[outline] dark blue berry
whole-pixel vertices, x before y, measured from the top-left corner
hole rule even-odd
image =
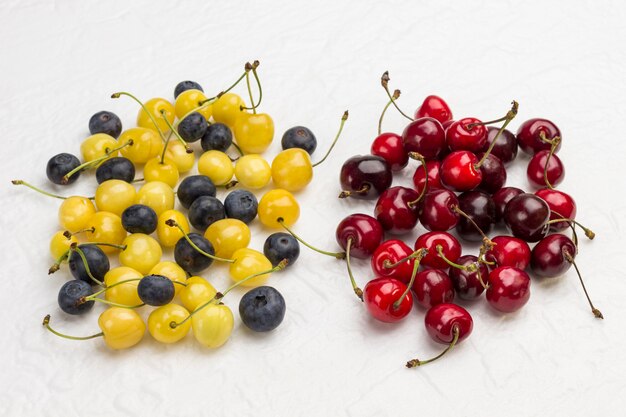
[[[181,136],[186,142],[195,142],[201,139],[206,132],[208,127],[207,122],[204,116],[197,112],[193,112],[186,117],[179,123],[178,128],[178,132]]]
[[[258,201],[254,194],[246,190],[234,190],[228,194],[224,201],[225,212],[227,217],[238,219],[247,224],[251,222],[257,216],[258,206]]]
[[[80,315],[90,311],[95,302],[93,300],[87,301],[83,301],[83,298],[93,294],[92,286],[86,282],[79,280],[72,280],[65,283],[61,288],[58,295],[58,303],[61,310],[68,314],[75,315]]]
[[[193,227],[204,232],[211,224],[226,217],[224,206],[220,200],[215,197],[207,196],[200,196],[194,200],[189,209],[188,215],[189,220]]]
[[[311,155],[316,149],[317,145],[317,141],[315,136],[311,130],[303,126],[296,126],[289,129],[283,134],[281,142],[282,149],[301,148]]]
[[[213,182],[209,177],[202,175],[193,175],[185,178],[179,185],[177,192],[178,199],[184,208],[188,209],[191,205],[198,197],[205,196],[216,197],[216,188]]]
[[[155,306],[162,306],[171,302],[175,294],[175,290],[173,282],[168,278],[161,275],[148,275],[141,279],[137,287],[137,293],[142,302],[148,305]]]
[[[92,116],[89,121],[89,130],[92,135],[94,134],[101,133],[107,134],[115,138],[118,138],[122,130],[122,124],[120,118],[115,114],[111,112],[107,111],[100,111]]]
[[[109,260],[104,252],[96,245],[84,244],[76,247],[81,250],[85,257],[88,266],[92,276],[103,283],[105,274],[109,271],[110,267]],[[74,278],[84,281],[92,285],[98,284],[89,277],[85,265],[85,264],[77,251],[73,250],[69,258],[69,268]]]
[[[64,176],[81,164],[77,157],[68,153],[61,153],[52,157],[47,163],[46,172],[48,179],[52,182],[59,185],[65,185],[74,183],[80,175],[80,171],[75,173],[65,181]]]
[[[185,237],[182,237],[176,244],[174,250],[174,256],[176,263],[184,269],[188,273],[192,274],[200,272],[209,267],[214,260],[205,256],[192,247]],[[215,253],[213,246],[208,240],[201,235],[196,233],[190,233],[188,236],[191,241],[199,248],[210,255],[214,255]]]
[[[201,146],[204,151],[215,150],[225,152],[232,145],[233,139],[233,135],[231,129],[223,123],[212,123],[207,129],[201,140]]]
[[[271,235],[265,240],[263,251],[265,255],[272,264],[274,266],[278,265],[281,261],[285,259],[288,261],[287,266],[291,266],[298,259],[300,252],[300,246],[298,241],[289,233],[279,232]]]
[[[194,89],[197,90],[204,92],[203,88],[196,82],[188,80],[184,81],[182,81],[177,84],[174,91],[174,97],[176,98],[182,93],[185,91]]]
[[[241,298],[239,306],[239,312],[242,320],[245,325],[252,330],[258,332],[265,332],[273,330],[280,325],[284,318],[286,309],[285,301],[282,295],[275,288],[267,286],[263,286],[252,289]]]
[[[149,235],[156,230],[158,218],[156,212],[151,207],[140,204],[137,204],[130,206],[123,211],[121,218],[122,225],[127,232],[132,233],[141,233]]]
[[[135,166],[130,160],[124,157],[113,157],[103,162],[96,170],[96,179],[99,184],[111,179],[115,179],[124,181],[130,183],[135,179]]]

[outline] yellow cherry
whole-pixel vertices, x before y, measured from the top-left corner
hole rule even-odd
[[[119,146],[127,143],[132,139],[132,145],[126,146],[120,150],[121,155],[125,157],[135,164],[142,164],[159,155],[163,148],[163,141],[156,131],[151,129],[140,127],[136,127],[123,131],[118,140]]]
[[[162,261],[157,264],[150,270],[149,275],[160,275],[164,276],[168,278],[174,282],[175,294],[179,293],[184,286],[176,283],[176,282],[185,283],[187,279],[187,276],[185,272],[179,265],[174,262],[170,261]]]
[[[211,242],[215,250],[215,256],[230,259],[234,252],[239,249],[247,247],[250,241],[251,235],[250,230],[246,224],[240,220],[227,218],[213,223],[205,230],[204,237]]]
[[[98,210],[111,212],[120,216],[124,210],[135,203],[137,193],[135,189],[132,185],[125,181],[114,179],[113,179],[102,182],[96,189],[95,196],[95,200]]]
[[[290,226],[294,224],[298,220],[300,213],[300,209],[296,199],[290,192],[282,189],[275,189],[264,194],[259,203],[258,210],[258,215],[262,224],[268,227],[275,228],[282,228],[278,221],[281,217],[285,225]]]
[[[233,252],[232,259],[236,262],[230,263],[229,271],[231,278],[236,282],[240,281],[249,276],[254,274],[272,269],[273,265],[261,252],[248,248],[243,248]],[[272,273],[268,273],[250,279],[241,284],[243,286],[258,286],[264,284]]]
[[[264,113],[250,114],[252,113],[241,113],[236,122],[233,130],[236,142],[245,154],[259,154],[264,152],[272,142],[274,134],[274,124],[272,118],[268,115]]]
[[[160,131],[164,133],[170,130],[163,117],[161,111],[165,112],[164,116],[170,123],[173,123],[175,119],[175,110],[173,105],[168,101],[162,98],[153,98],[144,103],[144,105],[147,110],[154,119]],[[137,126],[146,128],[157,131],[157,129],[152,120],[143,108],[140,108],[137,118]]]
[[[104,277],[104,282],[106,287],[110,287],[104,293],[106,300],[123,305],[130,306],[134,306],[142,304],[142,302],[138,295],[137,289],[139,280],[145,275],[134,269],[126,266],[120,266],[109,270]],[[136,280],[117,285],[111,287],[113,285],[126,280]]]
[[[75,231],[81,230],[87,228],[92,216],[96,213],[96,209],[91,200],[85,197],[77,196],[72,196],[65,199],[59,208],[58,215],[60,227],[66,230]]]
[[[78,243],[78,239],[72,234],[69,239],[64,235],[65,231],[58,231],[51,238],[49,247],[52,258],[56,261],[68,251],[70,247],[73,243]]]
[[[311,182],[313,175],[313,169],[309,154],[305,150],[298,148],[291,148],[280,152],[274,159],[271,167],[272,179],[276,187],[292,192],[298,191],[304,188]]]
[[[84,162],[89,162],[104,156],[109,152],[119,146],[117,141],[113,137],[103,133],[99,133],[86,138],[82,143],[80,149]],[[109,157],[117,156],[118,151],[114,151],[109,154]],[[106,160],[105,158],[100,164]]]
[[[207,347],[212,348],[217,348],[223,345],[229,338],[232,332],[234,325],[234,319],[231,309],[225,305],[210,304],[197,312],[191,317],[193,334],[198,342]]]
[[[179,296],[182,303],[188,311],[194,311],[196,308],[212,299],[217,293],[216,289],[205,279],[199,276],[193,276],[188,278],[186,282],[187,285],[180,290]]]
[[[93,228],[95,232],[86,234],[88,242],[107,243],[121,245],[128,234],[122,225],[121,218],[117,215],[113,213],[101,211],[94,214],[88,223],[86,228]],[[119,249],[108,246],[101,246],[101,249],[106,253],[112,253]]]
[[[212,104],[211,104],[199,110],[195,110],[201,106],[206,97],[203,92],[193,89],[187,90],[177,96],[175,103],[175,111],[177,118],[182,119],[186,115],[192,111],[197,111],[204,116],[207,121],[211,118],[212,112]]]
[[[187,234],[190,232],[190,227],[187,219],[185,215],[179,211],[174,209],[170,210],[166,210],[158,216],[157,229],[156,231],[159,241],[163,247],[174,247],[178,241],[184,236],[178,227],[170,227],[165,222],[170,219],[175,221]]]
[[[149,273],[153,267],[159,263],[162,255],[162,249],[158,242],[150,236],[139,233],[128,235],[122,244],[127,247],[119,253],[119,260],[122,265],[130,267],[145,275]]]
[[[255,154],[250,154],[240,157],[236,162],[234,171],[237,181],[244,187],[251,189],[259,189],[265,187],[269,182],[272,175],[272,170],[269,164],[262,156]]]
[[[170,344],[178,341],[185,337],[188,332],[192,322],[189,320],[173,328],[169,325],[172,321],[180,323],[189,316],[189,312],[182,306],[175,304],[168,304],[157,308],[151,312],[148,318],[148,330],[154,339],[162,343]]]
[[[139,190],[138,189],[136,203],[145,205],[150,207],[159,215],[165,211],[173,209],[175,201],[174,198],[174,191],[168,184],[158,181],[153,181],[145,183]]]
[[[198,161],[198,169],[199,173],[210,178],[216,186],[224,185],[231,181],[234,171],[233,165],[228,155],[223,152],[213,150],[209,150],[202,154]]]
[[[187,149],[180,141],[176,141],[172,140],[168,145],[165,155],[166,159],[173,161],[177,168],[180,175],[189,171],[193,168],[195,161],[195,153],[187,153]]]
[[[144,178],[146,182],[156,181],[160,181],[165,183],[171,187],[174,188],[178,182],[179,178],[179,173],[175,163],[167,158],[165,158],[161,162],[161,157],[157,156],[146,163],[144,167]]]
[[[98,324],[103,333],[103,337],[105,342],[108,347],[115,350],[128,348],[133,346],[140,342],[144,335],[146,328],[144,322],[135,310],[126,308],[116,307],[111,307],[103,312],[99,317]]]
[[[242,98],[236,94],[232,93],[225,93],[214,102],[212,106],[212,112],[213,118],[216,122],[223,123],[232,128],[235,126],[236,122],[241,115],[246,113],[241,110],[241,106],[246,107],[246,105]]]

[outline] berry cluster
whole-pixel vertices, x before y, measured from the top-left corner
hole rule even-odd
[[[500,313],[512,313],[522,308],[530,298],[531,271],[536,278],[553,278],[562,275],[573,265],[582,283],[575,260],[578,250],[577,227],[591,240],[595,234],[575,220],[576,204],[570,195],[554,188],[564,177],[563,164],[556,154],[561,145],[561,132],[555,124],[546,119],[532,119],[520,124],[516,135],[505,129],[518,113],[518,103],[514,101],[504,117],[487,122],[471,117],[455,120],[447,103],[438,96],[429,95],[411,118],[397,106],[400,90],[388,91],[389,75],[384,73],[380,81],[389,99],[379,119],[378,135],[371,146],[371,154],[354,156],[344,163],[340,171],[341,198],[376,200],[373,216],[361,213],[351,214],[340,222],[336,231],[337,242],[345,252],[331,253],[309,246],[321,253],[345,260],[354,291],[374,318],[384,322],[396,322],[408,316],[415,302],[426,310],[425,327],[431,338],[448,346],[439,356],[428,360],[413,359],[406,363],[409,368],[424,364],[440,357],[470,335],[474,321],[467,310],[453,302],[456,297],[465,300],[478,300],[484,292],[488,304]],[[516,159],[518,148],[531,156],[527,171],[530,187],[540,188],[532,194],[515,187],[505,187],[507,176],[506,166]],[[401,134],[380,132],[383,116],[391,104],[410,121]],[[370,260],[375,277],[361,290],[357,285],[350,267],[350,257]],[[406,168],[412,158],[420,162],[413,175],[413,188],[392,185],[393,174]],[[397,238],[385,238],[385,234],[404,235],[414,231],[419,222],[426,231],[417,237],[413,248]],[[478,254],[463,254],[459,239],[482,243]],[[504,224],[511,235],[489,236],[498,224]],[[583,284],[583,288],[595,317],[602,318],[600,311],[594,307]],[[572,239],[560,232],[571,229]],[[495,123],[502,123],[500,128],[486,127]]]
[[[146,326],[137,311],[145,305],[155,307],[148,316],[147,327],[153,338],[162,343],[174,343],[186,336],[190,329],[201,344],[215,348],[225,343],[233,330],[234,319],[230,308],[223,303],[224,297],[237,285],[255,287],[243,296],[239,305],[241,320],[250,329],[260,332],[271,331],[282,322],[285,312],[285,298],[274,288],[263,285],[272,274],[294,264],[299,255],[299,242],[286,232],[273,233],[266,240],[262,252],[249,248],[251,234],[248,224],[258,217],[263,226],[276,229],[293,225],[299,218],[300,208],[292,192],[303,190],[312,179],[313,167],[324,161],[338,139],[348,114],[343,115],[339,131],[326,156],[314,165],[310,157],[317,147],[317,139],[307,127],[297,126],[287,130],[282,137],[282,151],[269,164],[260,154],[268,148],[274,137],[274,122],[268,114],[256,112],[263,97],[256,62],[245,64],[244,72],[232,86],[208,99],[199,83],[183,80],[174,90],[174,103],[162,98],[154,98],[144,102],[127,92],[114,93],[111,98],[129,97],[140,105],[135,127],[123,130],[120,118],[112,112],[100,111],[89,119],[90,136],[81,143],[82,162],[72,154],[62,153],[50,158],[45,174],[53,184],[67,186],[76,182],[81,175],[94,170],[98,185],[93,197],[56,195],[20,180],[12,182],[62,200],[58,213],[60,229],[51,239],[50,250],[55,262],[48,273],[54,273],[67,263],[73,278],[60,287],[58,305],[66,314],[81,315],[90,311],[96,302],[110,306],[100,316],[98,322],[101,332],[91,336],[79,337],[64,335],[51,327],[49,314],[44,320],[44,327],[59,336],[80,340],[102,337],[109,348],[122,349],[134,346],[143,338]],[[213,262],[227,263],[233,284],[222,292],[218,291],[201,275]],[[246,80],[251,104],[249,108],[242,98],[230,91],[242,80]],[[258,99],[254,101],[250,80],[252,76],[257,81]],[[172,248],[174,261],[162,259],[164,249]],[[222,201],[217,197],[218,189],[228,190],[236,186]],[[197,175],[188,175],[179,182],[180,178],[194,168],[197,152]],[[117,255],[119,266],[111,268],[110,255]],[[250,190],[266,190],[259,200]],[[143,170],[143,179],[135,179],[137,170]],[[275,188],[267,190],[271,180]],[[144,183],[137,190],[134,183]]]

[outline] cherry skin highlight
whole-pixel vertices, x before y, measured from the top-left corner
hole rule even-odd
[[[493,194],[492,198],[496,206],[496,222],[498,223],[502,221],[503,219],[505,208],[509,201],[518,195],[525,193],[523,190],[515,187],[504,187],[499,190]]]
[[[413,252],[412,248],[402,241],[397,239],[391,239],[381,243],[374,252],[371,259],[371,266],[375,275],[380,276],[391,276],[408,285],[411,277],[414,264],[414,259],[403,262],[392,268],[385,267],[385,264],[394,264],[400,260],[409,257]]]
[[[409,232],[416,226],[418,219],[418,207],[417,202],[419,195],[416,191],[410,188],[397,186],[389,189],[381,194],[373,212],[385,231],[394,234],[401,234]]]
[[[527,303],[530,296],[530,278],[527,273],[518,268],[505,266],[494,269],[489,275],[489,287],[486,292],[486,296],[487,300],[492,307],[500,312],[509,313],[517,311]]]
[[[561,234],[552,234],[544,238],[536,244],[532,251],[531,266],[532,270],[537,276],[547,278],[554,278],[562,275],[573,265],[566,259],[565,254],[569,254],[573,258],[576,256],[577,250],[575,245],[569,237]]]
[[[473,327],[473,321],[471,315],[463,308],[455,304],[449,303],[443,303],[435,306],[428,310],[425,316],[425,327],[430,337],[435,341],[442,344],[450,344],[454,337],[454,328],[458,328],[459,334],[457,343],[465,339],[471,334]]]
[[[439,269],[429,269],[418,273],[411,289],[413,290],[418,304],[427,309],[439,304],[446,303],[450,303],[454,300],[455,294],[453,284],[449,276],[443,271]]]
[[[505,223],[513,235],[528,242],[536,242],[542,239],[546,232],[546,224],[550,218],[550,210],[548,204],[541,198],[529,193],[525,193],[517,196],[510,200],[505,209],[504,218]]]
[[[373,141],[371,148],[371,153],[376,156],[382,157],[389,165],[392,171],[399,171],[408,165],[408,161],[409,159],[408,154],[404,148],[402,137],[394,133],[382,133]]]
[[[452,120],[453,116],[450,108],[446,102],[441,98],[435,95],[429,95],[424,100],[421,106],[415,111],[414,119],[418,119],[426,117],[433,118],[443,124],[444,123]]]
[[[542,134],[549,140],[550,140],[556,137],[561,137],[561,133],[558,127],[552,122],[546,119],[535,118],[526,121],[519,126],[516,136],[518,144],[521,150],[530,155],[533,155],[539,151],[544,150],[549,150],[552,145],[544,141],[541,138]],[[556,148],[557,152],[560,148],[560,144]]]
[[[395,278],[389,277],[379,277],[368,282],[364,288],[363,292],[365,305],[367,310],[374,318],[383,322],[391,323],[399,321],[408,315],[412,309],[413,305],[413,297],[411,292],[407,292],[397,307],[394,305],[400,298],[407,288],[405,284]]]
[[[480,170],[475,167],[479,161],[475,154],[468,151],[455,151],[446,156],[441,165],[440,171],[441,183],[446,187],[459,192],[472,190],[479,186],[482,180],[482,174]]]
[[[407,152],[416,152],[420,154],[427,160],[433,160],[438,159],[445,151],[447,147],[445,139],[445,132],[440,122],[435,119],[428,117],[422,117],[408,124],[404,130],[402,136],[404,147]]]
[[[550,209],[550,220],[556,220],[562,218],[571,219],[575,219],[577,211],[576,203],[572,197],[568,194],[559,190],[544,188],[535,192],[536,195],[546,201]],[[563,221],[563,222],[552,223],[550,226],[551,230],[556,231],[567,229],[570,226],[568,222]]]
[[[479,280],[487,281],[489,271],[486,265],[481,262],[477,271],[473,272],[466,271],[455,267],[449,267],[448,274],[453,284],[456,295],[465,300],[474,300],[481,296],[485,289]],[[457,263],[463,266],[467,266],[471,264],[476,264],[478,258],[473,255],[465,255],[458,258]]]
[[[352,257],[363,259],[369,258],[380,244],[383,238],[383,228],[377,220],[369,215],[356,213],[348,216],[341,221],[337,227],[336,232],[336,240],[343,250],[346,250],[349,240],[351,240],[350,253]]]
[[[441,163],[436,160],[426,161],[427,184],[423,166],[417,167],[417,168],[413,176],[413,181],[415,188],[418,193],[421,193],[425,185],[427,187],[426,192],[444,188],[441,183],[440,176],[440,169]]]
[[[522,270],[526,269],[530,263],[531,257],[531,251],[529,245],[521,239],[510,236],[496,236],[490,240],[495,244],[485,255],[485,260],[496,263],[495,264],[494,268],[505,266],[515,267]]]
[[[460,215],[452,208],[459,205],[459,201],[456,195],[451,191],[444,189],[439,189],[427,193],[422,202],[419,217],[420,222],[428,231],[447,231],[453,228],[458,224]]]
[[[446,143],[451,151],[457,151],[464,150],[476,153],[481,151],[487,143],[487,128],[483,125],[478,124],[470,128],[469,125],[479,123],[482,121],[471,117],[458,120],[448,126],[446,130]]]
[[[426,268],[437,269],[447,269],[449,265],[441,258],[437,250],[438,245],[442,247],[442,251],[444,255],[449,261],[456,262],[461,255],[461,246],[458,240],[452,235],[446,232],[438,231],[434,231],[423,234],[417,238],[414,248],[417,250],[424,248],[428,250],[428,254],[423,257],[420,265]]]
[[[343,165],[340,172],[340,181],[343,192],[349,192],[350,197],[361,199],[376,199],[381,193],[389,188],[392,182],[392,175],[390,166],[382,157],[373,155],[366,155],[364,156],[355,156],[347,160]]]
[[[552,155],[548,162],[549,151],[545,150],[541,150],[532,157],[527,168],[527,177],[532,186],[543,187],[547,185],[545,181],[544,173],[546,164],[548,161],[547,172],[547,179],[552,186],[556,186],[562,182],[564,178],[565,172],[564,166],[560,159],[556,154]]]

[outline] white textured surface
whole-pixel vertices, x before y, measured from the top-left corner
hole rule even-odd
[[[626,2],[483,1],[451,4],[435,1],[275,2],[206,1],[184,2],[124,1],[112,2],[4,0],[0,3],[0,119],[3,130],[1,194],[1,329],[0,416],[225,415],[283,415],[382,416],[386,415],[531,416],[622,416],[626,405],[626,361],[623,355],[626,282],[623,269],[626,208],[624,173],[625,66]],[[52,313],[56,327],[78,335],[96,331],[97,310],[81,318],[65,318],[56,306],[56,291],[69,274],[65,270],[48,278],[48,238],[56,229],[57,202],[9,185],[9,179],[20,178],[44,185],[46,159],[60,151],[77,152],[91,114],[104,108],[117,112],[128,127],[137,111],[129,100],[110,101],[111,92],[127,89],[142,97],[171,96],[174,85],[182,79],[198,79],[208,92],[217,92],[235,78],[246,60],[260,58],[265,92],[263,108],[274,117],[278,134],[294,124],[306,124],[318,134],[320,155],[335,131],[343,109],[352,112],[342,142],[306,191],[297,195],[303,210],[296,230],[320,246],[333,247],[335,223],[352,211],[371,212],[371,204],[336,200],[338,167],[349,155],[368,152],[384,97],[378,81],[383,70],[391,70],[391,87],[402,89],[401,105],[411,111],[427,93],[445,97],[456,116],[498,117],[515,97],[521,104],[519,120],[539,116],[555,120],[565,136],[561,156],[569,171],[561,188],[576,196],[580,220],[592,226],[599,236],[593,243],[583,242],[578,260],[593,298],[606,317],[601,323],[591,316],[573,271],[549,284],[533,281],[531,301],[521,312],[505,317],[491,312],[484,301],[468,306],[476,321],[473,335],[442,361],[413,371],[402,367],[413,355],[430,356],[441,348],[430,341],[423,328],[423,311],[418,308],[398,326],[374,323],[350,292],[343,264],[304,250],[296,267],[270,281],[284,294],[288,304],[287,318],[278,331],[264,336],[252,335],[238,321],[231,340],[218,351],[204,350],[191,337],[174,346],[159,345],[147,336],[138,347],[122,352],[109,352],[100,341],[74,342],[56,338],[39,326],[44,313]],[[206,274],[219,289],[228,284],[225,268],[213,268]],[[525,163],[518,161],[508,184],[525,186]],[[96,180],[84,177],[70,192],[91,194]],[[386,128],[400,130],[404,121],[390,110]],[[361,286],[371,273],[367,264],[355,262]],[[253,247],[259,248],[268,232],[255,225]],[[239,292],[227,302],[236,310]],[[280,148],[276,140],[268,158]]]

